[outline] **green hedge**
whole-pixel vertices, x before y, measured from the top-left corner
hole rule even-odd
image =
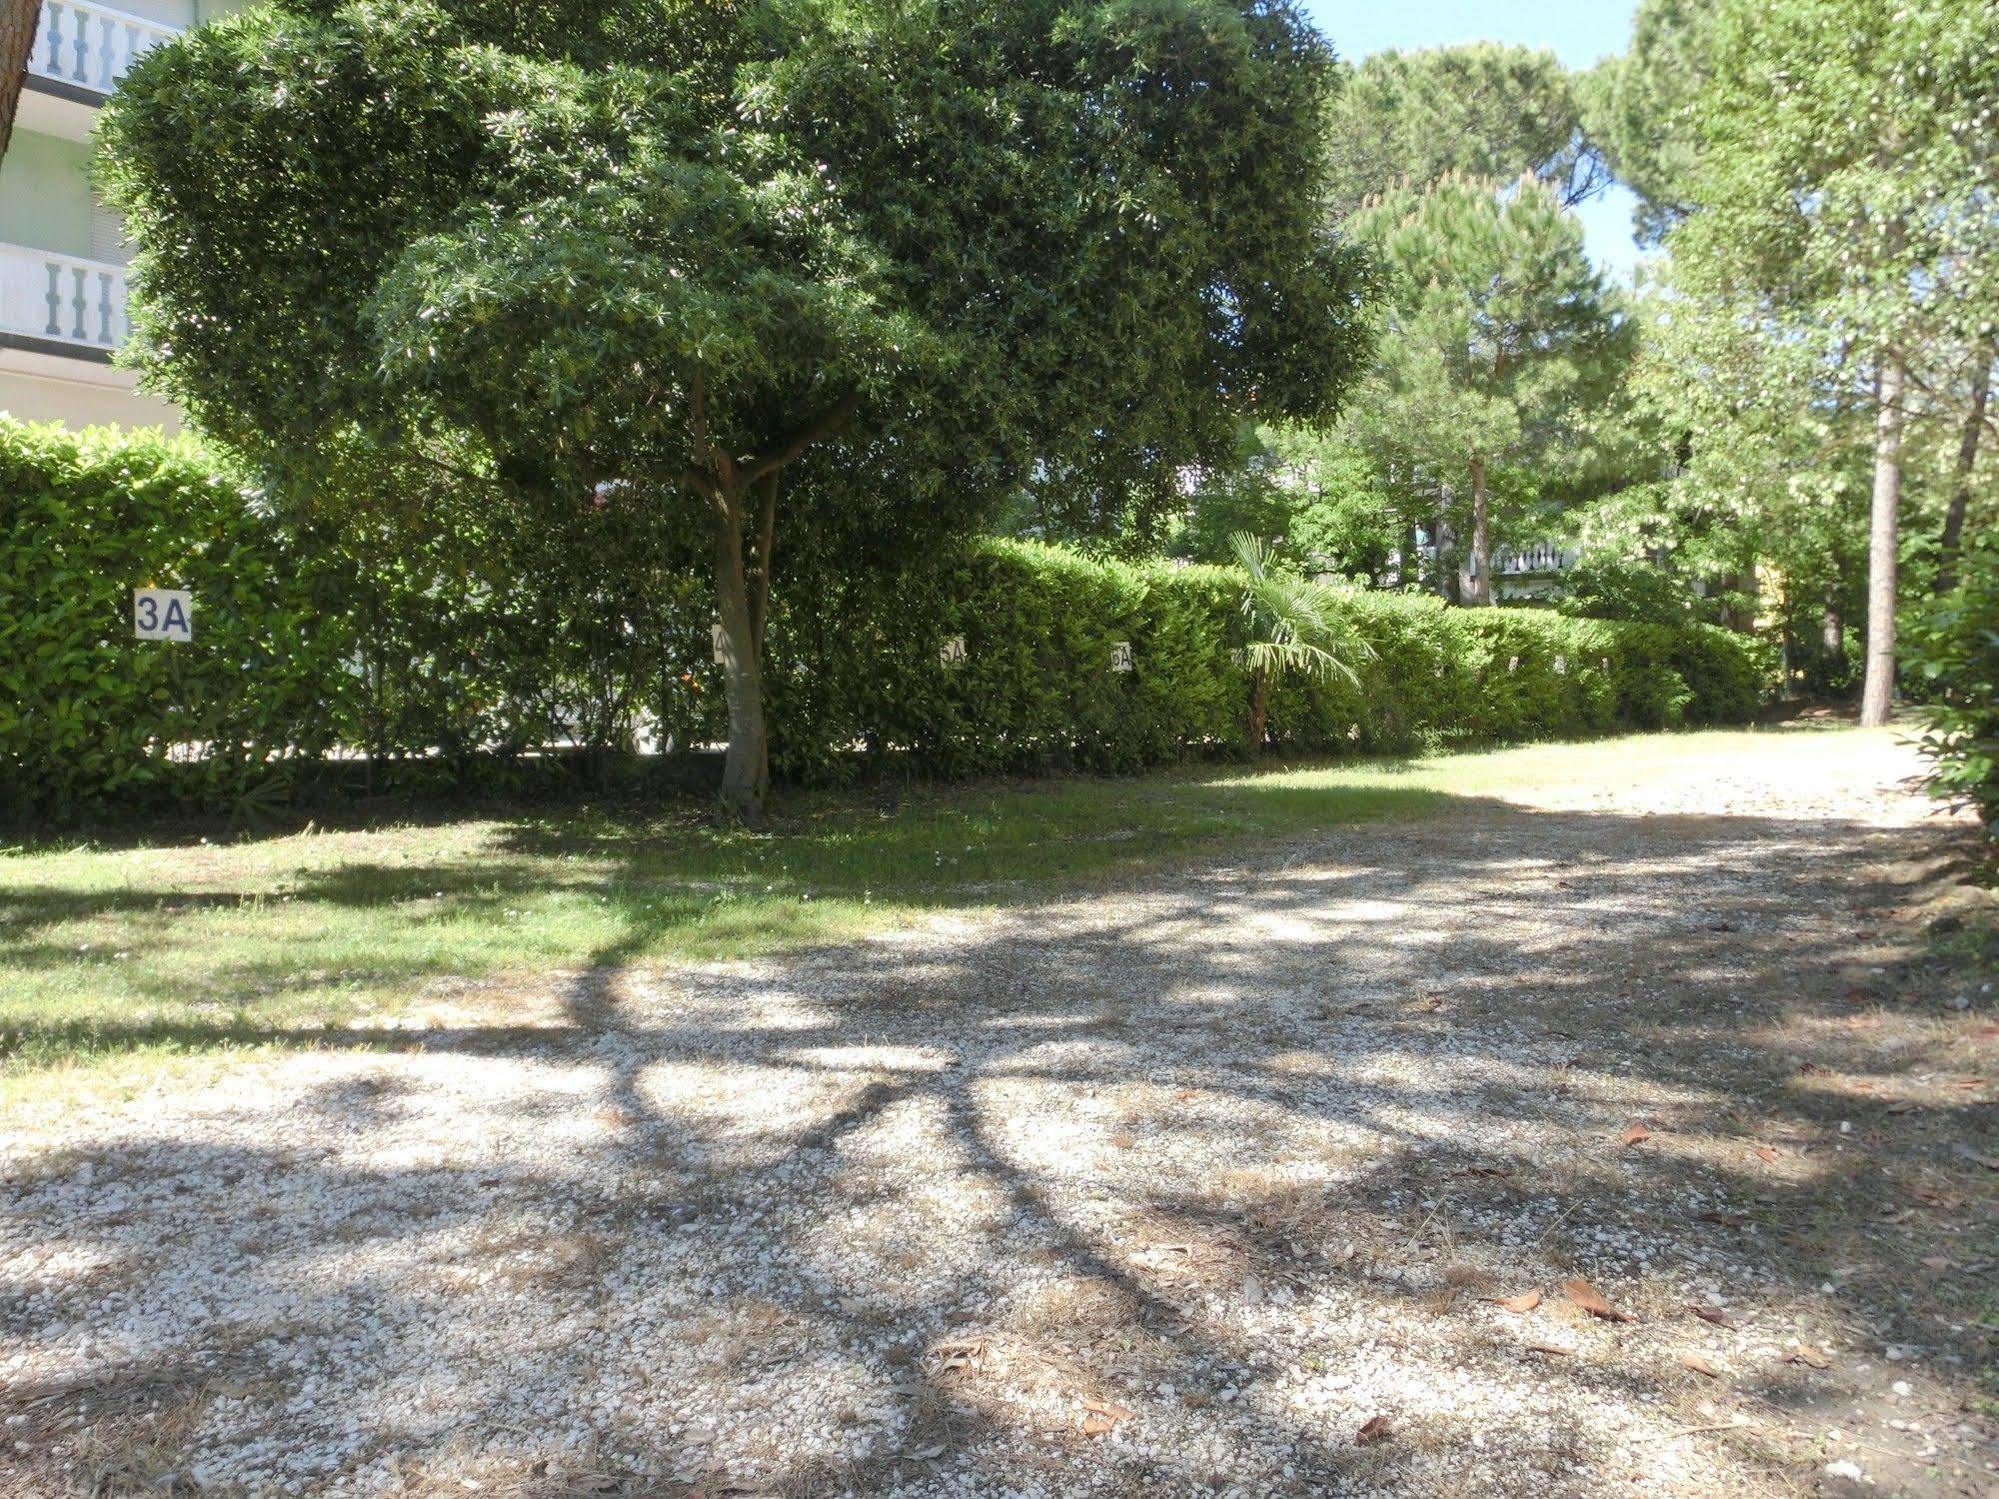
[[[620,762],[643,721],[683,746],[720,737],[723,711],[702,585],[634,545],[615,514],[434,514],[429,539],[349,523],[299,530],[268,518],[246,483],[191,442],[0,424],[0,737],[0,813],[41,816],[165,801],[215,806],[286,793],[302,783],[506,787],[570,770],[542,747],[574,739],[597,767]],[[1230,569],[1108,563],[1037,545],[990,542],[893,578],[860,580],[781,572],[770,625],[768,680],[776,770],[791,781],[832,781],[884,760],[945,777],[1059,768],[1128,772],[1194,755],[1243,752],[1247,721],[1240,580]],[[1270,702],[1270,734],[1291,750],[1397,752],[1434,743],[1490,743],[1748,719],[1768,671],[1759,646],[1718,629],[1572,619],[1537,611],[1448,609],[1428,597],[1359,593],[1349,605],[1373,651],[1357,682],[1284,680]],[[193,645],[138,644],[130,637],[131,588],[144,583],[192,588],[197,600]],[[1110,669],[1119,642],[1133,646],[1133,671]],[[966,660],[940,661],[942,644],[963,637]]]
[[[1999,543],[1982,537],[1971,544],[1959,562],[1959,584],[1913,620],[1907,632],[1909,684],[1924,700],[1928,721],[1923,746],[1932,763],[1931,786],[1937,797],[1975,807],[1989,828],[1999,831]]]
[[[189,442],[0,424],[0,803],[6,810],[66,811],[83,804],[136,795],[169,778],[197,801],[238,796],[286,757],[318,755],[334,744],[341,725],[327,689],[343,675],[338,645],[319,624],[317,569],[298,558],[277,526],[253,511],[239,479]],[[137,644],[132,637],[132,588],[143,585],[190,588],[197,597],[194,645]]]

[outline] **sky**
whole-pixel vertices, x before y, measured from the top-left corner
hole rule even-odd
[[[1553,49],[1570,67],[1586,67],[1605,55],[1625,50],[1636,0],[1389,0],[1385,3],[1358,3],[1354,0],[1307,0],[1306,7],[1341,55],[1353,60],[1386,48],[1408,49],[1488,39]],[[1592,255],[1606,271],[1626,280],[1639,255],[1631,234],[1631,198],[1617,188],[1581,209]]]

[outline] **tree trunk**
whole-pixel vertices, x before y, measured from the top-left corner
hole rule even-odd
[[[1896,683],[1896,611],[1898,588],[1898,519],[1901,479],[1901,448],[1904,420],[1901,400],[1905,372],[1899,354],[1888,355],[1881,370],[1877,400],[1877,428],[1869,559],[1867,660],[1861,719],[1865,726],[1885,726],[1891,717]]]
[[[1828,585],[1821,626],[1821,643],[1826,656],[1835,663],[1843,661],[1845,654],[1845,621],[1839,598],[1839,589],[1837,583]]]
[[[1935,590],[1939,595],[1951,591],[1957,585],[1957,566],[1990,391],[1991,362],[1988,358],[1982,362],[1974,379],[1971,408],[1961,436],[1953,490],[1940,543],[1938,572],[1935,581]]]
[[[1461,581],[1460,589],[1463,602],[1470,606],[1489,607],[1495,602],[1492,574],[1492,543],[1489,498],[1483,461],[1474,459],[1470,466],[1473,501],[1473,516],[1469,573]]]
[[[1455,604],[1461,601],[1461,579],[1456,560],[1457,546],[1451,515],[1454,496],[1449,486],[1440,486],[1438,500],[1434,553],[1435,582],[1438,593],[1448,603]]]
[[[1266,745],[1270,680],[1268,673],[1261,668],[1253,668],[1251,674],[1249,713],[1249,748],[1252,755],[1261,755]]]
[[[4,157],[10,143],[40,17],[40,0],[0,0],[0,159]]]
[[[768,742],[761,676],[761,651],[744,556],[741,515],[730,497],[719,500],[715,544],[715,580],[718,620],[723,632],[725,687],[731,728],[720,796],[721,804],[753,827],[760,824],[769,787]]]

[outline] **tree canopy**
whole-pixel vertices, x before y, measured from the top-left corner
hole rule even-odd
[[[485,0],[277,0],[160,48],[132,71],[106,124],[109,183],[137,241],[137,344],[153,385],[270,467],[297,473],[340,444],[432,462],[439,478],[491,483],[498,504],[614,506],[712,569],[730,686],[732,742],[724,795],[754,811],[766,785],[759,662],[764,601],[779,535],[856,560],[974,528],[1036,477],[1059,472],[1092,515],[1140,520],[1169,501],[1184,467],[1224,460],[1246,415],[1329,418],[1367,356],[1359,259],[1326,238],[1317,208],[1333,56],[1285,0],[1018,0],[1000,8],[954,0],[658,0],[502,5]]]
[[[1487,181],[1452,177],[1421,190],[1391,194],[1355,216],[1355,239],[1373,248],[1387,266],[1386,325],[1376,369],[1356,418],[1373,449],[1422,474],[1436,487],[1446,519],[1468,503],[1471,539],[1470,596],[1490,603],[1494,494],[1515,499],[1560,482],[1589,464],[1598,443],[1597,424],[1620,386],[1634,336],[1621,302],[1584,253],[1581,227],[1562,207],[1554,190],[1529,177],[1503,189]]]
[[[1598,151],[1583,129],[1583,106],[1575,78],[1552,52],[1486,42],[1438,48],[1375,53],[1347,69],[1331,110],[1333,164],[1326,188],[1331,212],[1342,220],[1374,195],[1402,188],[1420,188],[1448,174],[1508,182],[1529,174],[1549,187],[1563,207],[1572,207],[1607,189],[1611,180]]]

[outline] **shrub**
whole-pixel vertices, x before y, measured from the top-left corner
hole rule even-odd
[[[284,759],[319,755],[335,743],[341,727],[350,643],[338,617],[322,608],[326,570],[290,553],[279,529],[247,503],[241,479],[191,442],[150,435],[124,436],[0,422],[0,725],[0,812],[61,816],[102,800],[145,801],[171,782],[183,796],[209,802],[233,800],[263,783]],[[192,644],[140,643],[132,637],[133,588],[149,585],[192,589],[196,601]]]
[[[1932,763],[1931,786],[1937,796],[1975,807],[1989,827],[1999,827],[1999,545],[1987,540],[1965,553],[1958,587],[1942,597],[1908,632],[1906,667],[1921,685],[1928,702],[1924,748]]]
[[[437,789],[514,784],[564,770],[550,743],[576,743],[601,771],[646,718],[682,745],[718,739],[724,718],[703,590],[660,558],[633,549],[611,516],[582,507],[506,530],[475,514],[438,513],[428,541],[387,543],[356,508],[342,518],[279,525],[229,467],[191,443],[0,424],[0,477],[8,526],[0,546],[0,755],[6,813],[42,816],[165,800],[216,806],[313,773],[328,781],[359,773]],[[768,646],[774,765],[791,781],[834,781],[870,762],[943,778],[1064,768],[1117,772],[1249,748],[1249,674],[1242,661],[1244,575],[1233,569],[1099,561],[1035,544],[991,541],[877,579],[822,575],[807,560],[777,580]],[[1487,743],[1747,719],[1766,675],[1758,647],[1717,629],[1575,619],[1539,611],[1449,609],[1433,598],[1355,591],[1338,603],[1370,650],[1357,655],[1356,678],[1285,676],[1270,691],[1268,735],[1286,750],[1395,753],[1428,744]],[[197,611],[193,646],[141,644],[130,639],[130,589],[147,581],[192,588]],[[285,506],[286,514],[339,516],[341,507]],[[1115,648],[1131,644],[1131,671],[1113,670]]]

